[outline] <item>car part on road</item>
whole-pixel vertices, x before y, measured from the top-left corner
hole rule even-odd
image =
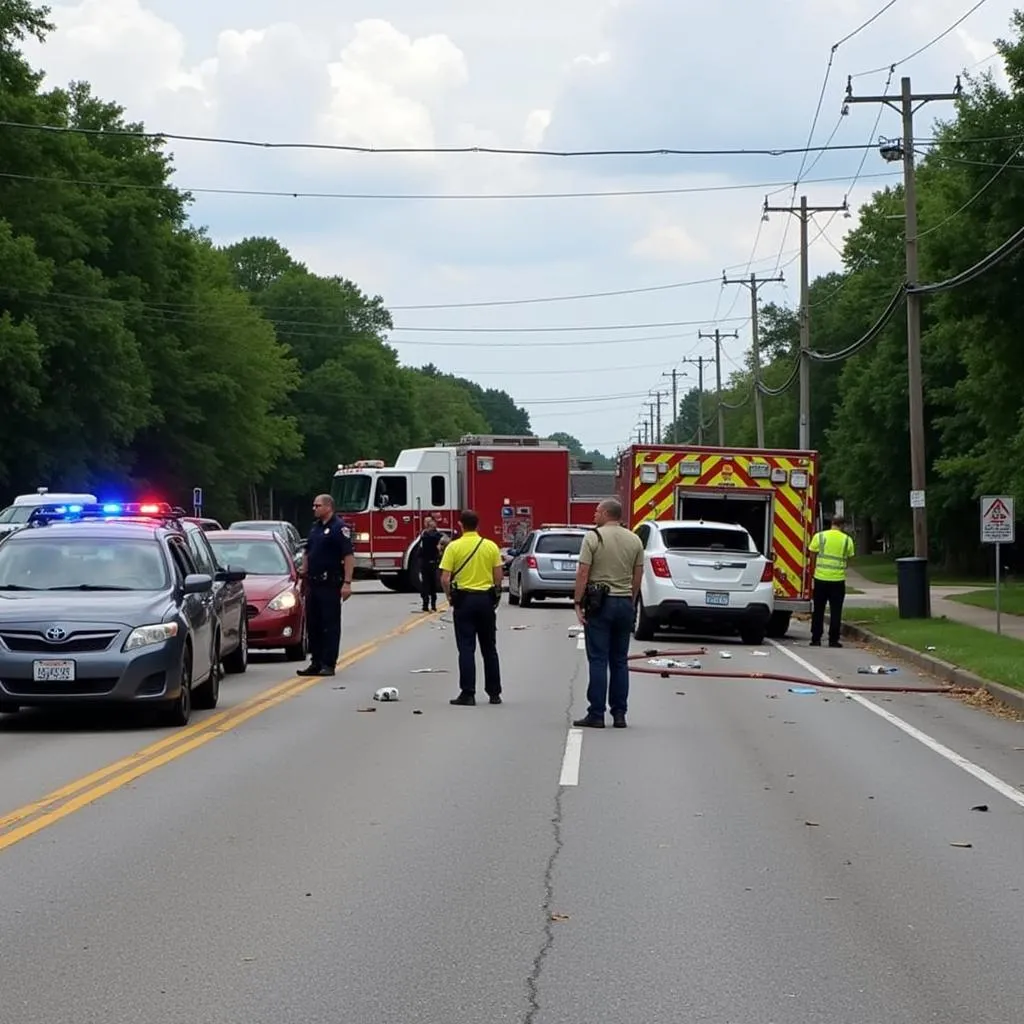
[[[694,658],[708,653],[707,647],[698,649],[661,651],[656,649],[645,650],[642,654],[632,655],[628,658],[631,672],[656,675],[665,678],[680,676],[737,680],[769,680],[803,686],[816,686],[855,692],[876,692],[921,694],[970,695],[976,691],[969,688],[945,686],[924,687],[857,685],[811,680],[775,672],[708,672],[664,665],[647,667],[636,664],[640,660],[653,658],[668,659]]]
[[[393,687],[383,687],[376,690],[374,694],[373,699],[380,702],[392,702],[400,700],[399,692],[397,688]]]

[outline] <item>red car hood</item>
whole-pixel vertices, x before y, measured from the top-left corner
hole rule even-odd
[[[247,576],[243,582],[244,591],[248,600],[254,602],[267,602],[291,585],[291,579],[287,576]]]

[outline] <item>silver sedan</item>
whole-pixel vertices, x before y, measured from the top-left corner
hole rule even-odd
[[[545,526],[531,532],[524,540],[521,546],[513,551],[508,576],[509,602],[527,607],[534,601],[548,598],[573,599],[576,573],[583,539],[588,531],[584,528]]]

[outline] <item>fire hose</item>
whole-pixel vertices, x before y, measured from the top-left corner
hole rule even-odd
[[[676,676],[700,678],[742,680],[770,680],[794,685],[860,692],[921,694],[973,695],[975,690],[961,687],[947,686],[916,687],[871,685],[839,683],[817,679],[812,680],[771,671],[765,672],[717,672],[672,665],[656,665],[638,666],[636,662],[660,657],[668,661],[681,658],[692,658],[709,654],[708,649],[703,647],[691,650],[646,650],[641,654],[629,656],[630,672],[655,675],[665,678]]]

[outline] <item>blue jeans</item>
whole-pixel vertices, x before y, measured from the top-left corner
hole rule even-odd
[[[627,711],[629,684],[628,654],[634,615],[633,600],[627,597],[607,596],[599,612],[587,618],[585,626],[586,651],[589,665],[588,714],[596,718],[603,718],[608,707],[614,716],[625,715]]]

